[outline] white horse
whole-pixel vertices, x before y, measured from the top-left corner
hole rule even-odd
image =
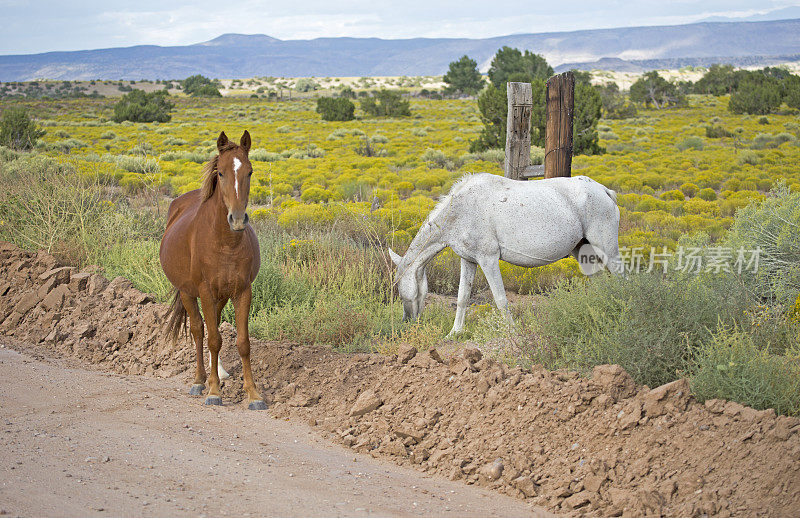
[[[428,288],[425,266],[435,255],[448,246],[462,259],[455,324],[447,337],[455,336],[462,328],[478,264],[484,273],[497,306],[510,322],[511,317],[499,266],[499,260],[526,267],[541,266],[578,253],[578,248],[588,242],[610,272],[621,274],[623,269],[618,246],[619,210],[616,204],[616,193],[585,176],[555,178],[524,182],[484,173],[465,176],[454,184],[448,195],[437,204],[421,227],[403,257],[389,249],[389,253],[397,268],[396,275],[405,320],[418,319],[422,312]]]

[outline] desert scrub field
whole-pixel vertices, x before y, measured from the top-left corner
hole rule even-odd
[[[483,171],[501,174],[502,152],[468,153],[468,143],[482,128],[474,100],[412,100],[412,117],[392,119],[363,117],[349,122],[321,122],[312,101],[273,102],[260,99],[177,99],[177,110],[170,123],[110,123],[111,103],[101,100],[45,101],[27,103],[48,132],[38,147],[42,153],[73,162],[82,173],[98,176],[133,194],[153,187],[174,196],[199,187],[199,165],[215,151],[214,142],[221,129],[235,136],[247,128],[255,138],[251,158],[256,166],[250,201],[255,218],[272,218],[285,228],[330,224],[342,209],[359,215],[372,208],[369,219],[380,224],[382,232],[391,232],[399,247],[410,240],[436,199],[463,173]],[[703,230],[716,239],[729,227],[736,210],[760,198],[782,177],[793,191],[800,189],[800,119],[795,115],[746,116],[729,114],[726,97],[692,96],[688,108],[643,111],[634,119],[600,121],[601,144],[609,151],[603,155],[574,157],[574,174],[585,174],[618,191],[623,216],[621,246],[674,247],[683,232]],[[331,211],[339,201],[345,205]]]
[[[201,164],[215,152],[215,140],[221,130],[235,138],[246,128],[253,134],[253,177],[250,212],[262,246],[262,270],[256,282],[251,325],[255,336],[330,344],[339,348],[391,352],[403,341],[425,348],[438,343],[452,325],[453,309],[448,299],[433,300],[419,324],[402,324],[384,249],[389,244],[401,254],[438,198],[464,173],[484,171],[502,175],[502,150],[468,154],[469,143],[482,129],[475,100],[411,100],[412,117],[392,119],[367,117],[359,111],[351,122],[321,122],[312,100],[277,102],[260,99],[177,99],[172,121],[159,124],[111,123],[112,101],[91,99],[24,102],[47,132],[32,154],[0,150],[3,190],[0,236],[29,248],[46,248],[72,263],[98,265],[111,276],[123,275],[164,301],[170,289],[158,266],[157,252],[168,198],[199,187]],[[800,412],[797,285],[796,278],[800,193],[800,116],[789,113],[757,117],[729,114],[726,97],[690,96],[688,107],[664,110],[643,110],[633,119],[602,120],[598,129],[607,154],[573,158],[574,174],[585,174],[618,191],[622,217],[620,246],[640,249],[646,262],[651,250],[674,250],[681,244],[768,247],[774,235],[782,236],[768,279],[731,276],[635,275],[629,281],[606,277],[586,282],[571,259],[533,270],[501,264],[507,289],[523,296],[513,305],[518,327],[507,329],[491,308],[480,273],[476,283],[476,304],[459,339],[483,344],[509,362],[588,371],[596,363],[619,362],[641,383],[655,384],[690,375],[700,397],[726,397],[791,414]],[[433,293],[452,296],[457,292],[458,259],[447,250],[436,258],[428,273]],[[767,232],[747,234],[755,214],[779,214]],[[780,279],[780,296],[770,285]]]

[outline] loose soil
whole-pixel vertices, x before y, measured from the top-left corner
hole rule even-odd
[[[223,364],[232,375],[223,386],[224,409],[209,409],[173,387],[187,389],[192,380],[193,349],[187,341],[174,345],[166,341],[161,330],[165,308],[120,278],[109,281],[98,274],[59,267],[55,259],[44,253],[33,254],[0,243],[0,332],[8,345],[40,358],[61,358],[125,376],[102,379],[111,385],[123,379],[138,386],[171,387],[160,395],[159,404],[171,411],[144,412],[141,394],[121,395],[117,404],[138,412],[135,424],[168,435],[184,408],[198,418],[226,411],[227,437],[268,431],[275,418],[286,419],[301,437],[306,426],[362,455],[391,460],[419,471],[489,489],[559,514],[597,516],[796,516],[800,505],[800,420],[719,400],[698,404],[691,396],[685,379],[654,389],[636,385],[619,366],[599,366],[588,380],[573,372],[511,368],[484,357],[478,349],[460,349],[443,358],[435,351],[419,352],[406,345],[394,357],[364,354],[344,355],[322,347],[253,340],[253,373],[271,409],[264,414],[244,411],[240,363],[234,346],[235,330],[223,325]],[[263,451],[248,464],[254,470],[265,461]],[[504,507],[489,514],[515,514],[513,507]],[[203,499],[203,487],[191,489],[195,498]],[[181,462],[179,468],[188,472],[194,466]],[[28,462],[40,457],[31,453]]]

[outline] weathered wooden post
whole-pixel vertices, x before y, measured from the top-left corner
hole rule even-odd
[[[571,176],[571,163],[573,147],[573,130],[574,92],[575,78],[571,71],[551,77],[546,84],[546,116],[545,139],[544,178]]]
[[[504,173],[505,177],[517,180],[523,179],[523,170],[531,165],[530,150],[530,124],[532,104],[533,103],[531,83],[509,82],[507,86],[507,95],[508,105]]]

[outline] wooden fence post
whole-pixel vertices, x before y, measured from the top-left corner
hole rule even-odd
[[[544,178],[571,176],[571,164],[573,145],[574,90],[575,80],[571,71],[551,77],[546,84],[546,117],[545,140]]]
[[[533,103],[531,83],[509,82],[507,88],[508,109],[504,172],[505,177],[517,180],[523,179],[522,174],[523,170],[531,165],[530,152],[530,123],[532,104]]]

